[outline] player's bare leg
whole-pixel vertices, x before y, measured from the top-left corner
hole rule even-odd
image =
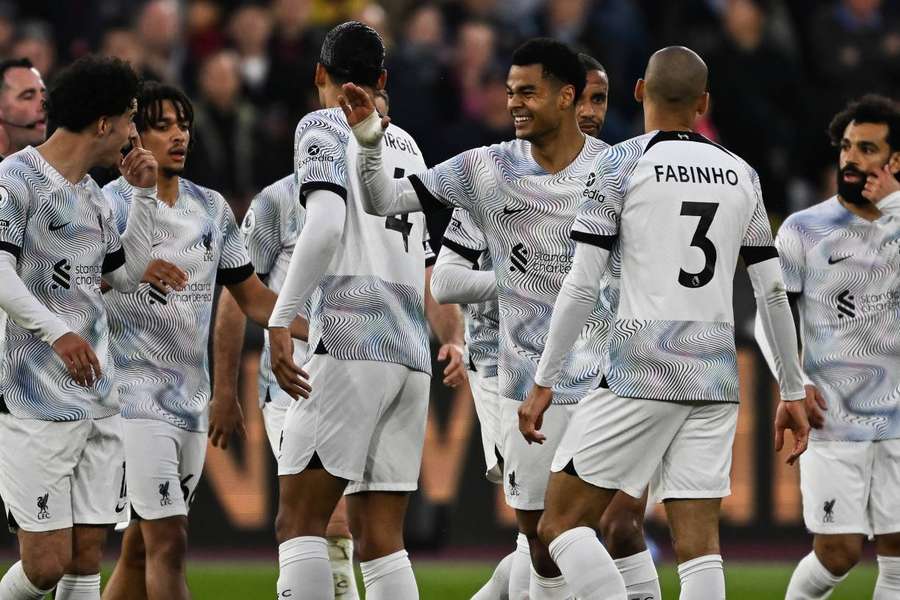
[[[418,599],[418,590],[411,566],[404,547],[403,528],[409,496],[406,492],[360,492],[347,497],[348,512],[352,529],[356,535],[356,540],[367,600],[405,600]]]
[[[186,584],[185,564],[187,547],[187,517],[179,515],[165,518],[139,521],[144,542],[146,557],[145,581],[148,600],[186,600],[191,597]]]
[[[721,498],[712,499],[674,499],[664,501],[677,562],[681,588],[680,599],[685,600],[725,600],[725,583],[719,544],[718,526]]]
[[[538,533],[541,540],[549,549],[550,554],[565,578],[573,595],[582,600],[625,600],[625,586],[613,560],[599,540],[595,529],[603,514],[614,498],[616,491],[591,485],[564,471],[551,473],[546,494],[544,513],[538,526]]]
[[[644,600],[658,600],[662,598],[656,569],[644,539],[644,519],[648,498],[647,490],[639,500],[621,491],[616,493],[612,501],[600,519],[599,529],[603,542],[623,577],[628,595],[637,595]]]
[[[879,573],[872,600],[886,600],[893,598],[900,597],[900,532],[875,536]]]
[[[71,562],[72,550],[72,529],[68,528],[46,532],[27,532],[20,529],[17,534],[19,544],[20,560],[7,571],[0,582],[0,597],[12,600],[40,600],[54,587],[63,575],[66,567]]]
[[[793,573],[785,595],[786,600],[791,600],[824,598],[830,595],[835,586],[840,583],[858,562],[862,554],[864,539],[863,534],[815,534],[813,540],[813,550],[799,562]]]
[[[100,578],[101,562],[108,529],[107,525],[75,525],[73,529],[73,545],[72,558],[57,586],[55,598],[59,600],[100,600]]]
[[[353,566],[353,539],[349,524],[346,498],[342,497],[335,508],[332,514],[326,529],[326,537],[328,544],[328,550],[334,583],[335,598],[343,600],[355,600],[359,598]]]
[[[146,559],[144,542],[140,526],[135,520],[124,532],[119,557],[103,592],[102,600],[147,600],[146,579]]]
[[[279,476],[279,508],[275,523],[276,537],[279,543],[279,561],[280,571],[277,587],[278,593],[285,597],[298,594],[303,589],[303,600],[331,600],[334,596],[333,579],[329,562],[326,538],[328,523],[346,485],[346,480],[335,477],[322,468],[308,468],[297,474]]]

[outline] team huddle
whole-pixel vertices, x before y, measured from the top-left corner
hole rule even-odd
[[[240,226],[222,195],[181,177],[190,152],[194,109],[187,95],[171,85],[140,81],[125,62],[86,56],[57,75],[46,95],[46,117],[58,127],[48,139],[31,127],[0,164],[0,307],[8,314],[0,391],[0,491],[21,558],[0,580],[0,599],[101,599],[100,562],[110,524],[124,531],[121,552],[103,599],[188,599],[185,566],[188,512],[204,463],[208,437],[222,448],[243,426],[236,386],[246,318],[267,328],[257,387],[267,435],[279,470],[277,598],[358,599],[352,561],[359,558],[366,599],[411,600],[420,596],[402,535],[409,493],[417,488],[432,374],[429,330],[439,340],[444,384],[470,386],[480,424],[487,480],[502,486],[520,529],[513,551],[500,562],[473,600],[661,600],[659,579],[642,531],[648,501],[665,504],[684,600],[726,598],[718,529],[721,499],[730,494],[731,455],[739,403],[732,292],[737,263],[742,259],[757,299],[756,337],[779,385],[774,444],[780,451],[790,430],[789,464],[799,460],[805,520],[815,547],[797,566],[785,595],[788,600],[825,599],[859,559],[866,535],[875,538],[879,569],[874,599],[900,598],[900,338],[894,333],[900,306],[900,104],[868,95],[836,115],[829,132],[840,153],[836,196],[788,218],[774,239],[756,173],[743,159],[694,130],[709,104],[706,64],[687,47],[666,47],[651,56],[633,94],[644,110],[644,134],[612,146],[600,140],[610,85],[602,64],[553,39],[532,38],[512,54],[506,89],[516,139],[467,151],[429,169],[414,139],[387,117],[385,46],[377,31],[349,21],[326,34],[314,75],[322,108],[300,118],[294,143],[294,172],[259,192]],[[4,87],[22,84],[44,92],[39,72],[23,63],[3,66]],[[429,239],[431,219],[453,209],[443,240]],[[116,166],[121,176],[101,189],[87,171]],[[211,384],[206,344],[213,333],[214,371]]]

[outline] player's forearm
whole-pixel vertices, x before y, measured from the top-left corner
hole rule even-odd
[[[344,202],[337,194],[324,190],[316,190],[307,196],[307,219],[303,230],[299,237],[293,253],[285,281],[268,323],[269,327],[289,327],[291,323],[317,287],[327,271],[332,259],[339,247],[343,231],[346,209]]]
[[[120,238],[126,259],[123,266],[103,276],[113,288],[125,292],[132,292],[137,289],[151,260],[151,253],[153,233],[156,224],[157,204],[157,193],[156,188],[140,188],[134,187],[132,205],[128,220],[127,227]]]
[[[426,272],[425,303],[425,314],[431,328],[441,344],[456,344],[462,346],[464,342],[464,327],[462,313],[457,304],[439,304],[433,295],[430,283],[431,267]]]
[[[779,383],[780,393],[783,400],[800,400],[805,398],[804,379],[798,353],[798,347],[793,318],[784,285],[779,260],[775,258],[748,265],[748,271],[756,299],[758,316],[765,338],[771,346],[771,365]]]
[[[252,321],[263,327],[267,326],[277,300],[277,296],[274,291],[264,285],[258,276],[254,275],[239,283],[227,287],[244,315]]]
[[[578,242],[570,271],[565,278],[554,305],[548,336],[535,377],[535,383],[545,387],[552,387],[559,379],[564,359],[575,343],[596,304],[601,288],[609,257],[609,251],[603,248]]]
[[[445,245],[441,249],[437,262],[434,266],[430,282],[432,295],[440,304],[455,303],[474,304],[496,299],[497,295],[496,277],[493,271],[480,271],[472,269],[472,262]]]
[[[7,252],[0,251],[0,308],[7,312],[10,319],[18,325],[31,332],[47,343],[52,345],[56,341],[72,329],[42,304],[32,295],[15,271],[16,259]]]
[[[776,367],[774,352],[768,339],[763,321],[757,311],[754,320],[754,336],[763,357],[773,377],[777,379],[778,375]],[[813,383],[803,371],[802,376],[805,384],[809,384]]]
[[[394,179],[389,177],[383,168],[381,147],[367,148],[360,146],[357,164],[358,173],[362,184],[360,198],[362,204],[367,213],[382,216],[387,216],[405,213],[421,211],[422,205],[412,184],[408,178]]]
[[[246,318],[240,307],[227,288],[222,290],[217,307],[213,338],[213,380],[215,391],[221,391],[233,395],[237,389],[239,366],[243,344],[246,322]]]

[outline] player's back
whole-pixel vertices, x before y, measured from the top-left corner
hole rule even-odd
[[[746,252],[771,252],[771,232],[762,206],[757,177],[742,159],[698,134],[689,132],[652,132],[617,145],[598,161],[598,189],[587,192],[600,194],[576,222],[573,237],[609,237],[617,228],[622,264],[619,305],[610,343],[609,385],[619,396],[657,399],[737,401],[737,383],[732,300],[733,277],[739,253],[747,245]],[[597,224],[618,222],[612,229]]]
[[[424,315],[424,271],[426,259],[426,233],[424,215],[419,212],[384,218],[368,214],[359,200],[362,186],[357,174],[357,145],[340,108],[317,110],[303,118],[298,126],[295,154],[301,194],[312,185],[345,195],[346,211],[342,240],[323,280],[312,298],[310,344],[318,352],[324,351],[339,359],[352,360],[378,360],[403,364],[415,370],[430,372],[430,359]],[[425,165],[420,152],[411,136],[398,127],[391,125],[382,139],[384,168],[391,177],[398,178],[424,171]],[[347,184],[328,187],[327,182],[315,182],[316,174],[330,170],[345,171],[328,175]],[[316,135],[316,130],[325,131],[327,135]]]

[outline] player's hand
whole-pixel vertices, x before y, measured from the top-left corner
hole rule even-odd
[[[101,376],[100,364],[92,348],[88,342],[73,332],[68,332],[54,342],[52,348],[63,361],[70,375],[77,384],[86,387],[91,387]]]
[[[148,283],[160,292],[166,294],[173,290],[183,290],[188,282],[188,274],[172,263],[159,259],[153,259],[148,265],[142,278],[142,282]]]
[[[519,429],[529,444],[535,442],[542,445],[547,437],[539,431],[542,425],[544,414],[551,404],[553,396],[552,388],[535,385],[527,398],[518,409]]]
[[[342,86],[343,94],[338,97],[339,104],[358,142],[363,146],[373,148],[379,144],[384,131],[390,122],[390,117],[379,117],[372,99],[363,89],[352,83],[347,83]]]
[[[132,145],[132,150],[120,161],[119,170],[129,184],[136,187],[145,188],[155,187],[157,182],[158,163],[152,153],[143,148],[136,130],[132,124],[132,131],[129,139]]]
[[[441,346],[436,359],[440,362],[448,361],[443,373],[444,375],[443,384],[451,388],[455,388],[467,381],[467,377],[466,370],[463,358],[463,349],[457,344],[448,343]]]
[[[807,417],[805,402],[797,401],[781,401],[777,408],[775,420],[775,451],[780,452],[784,445],[784,435],[786,430],[791,429],[794,440],[793,447],[786,461],[788,465],[793,465],[802,453],[807,449],[810,429]]]
[[[892,193],[900,191],[900,183],[890,169],[890,165],[885,166],[868,175],[862,194],[868,200],[875,205]]]
[[[208,436],[212,445],[224,450],[228,448],[230,438],[233,433],[240,439],[245,439],[246,435],[243,412],[239,400],[234,392],[226,393],[216,389],[213,393],[213,397],[210,404],[209,425],[209,431]]]
[[[806,397],[804,401],[810,426],[815,429],[819,429],[823,427],[825,423],[825,416],[824,412],[827,411],[827,404],[817,388],[812,385],[805,385]]]
[[[269,328],[269,337],[271,353],[271,367],[280,387],[294,399],[308,398],[312,388],[308,382],[309,375],[293,362],[293,343],[289,329],[282,327]]]

